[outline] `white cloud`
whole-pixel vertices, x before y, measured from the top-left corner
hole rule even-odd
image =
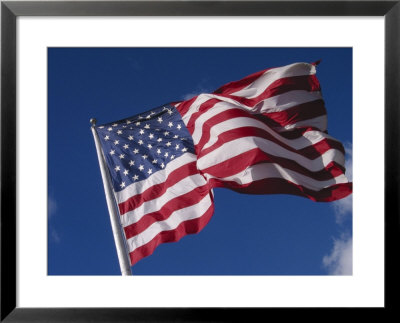
[[[207,80],[206,79],[202,79],[197,86],[193,91],[182,96],[182,99],[186,101],[200,94],[205,93],[210,93],[214,91],[215,90],[211,90],[206,84],[207,84]]]
[[[335,216],[336,220],[336,223],[341,224],[342,224],[347,217],[352,214],[353,199],[351,195],[343,199],[333,202],[332,201],[332,206],[334,209]]]
[[[57,210],[57,203],[55,199],[53,197],[49,196],[48,199],[48,217],[49,219],[53,217],[55,214]]]
[[[51,240],[52,241],[58,243],[61,241],[60,235],[54,227],[54,217],[58,209],[56,200],[51,196],[49,194],[48,199],[48,213],[49,229],[49,233],[48,233]]]
[[[350,234],[342,233],[340,239],[334,239],[333,247],[329,254],[323,257],[322,262],[324,267],[330,275],[352,275],[353,260],[353,240]],[[342,226],[347,219],[352,220],[352,216],[353,198],[351,193],[351,195],[343,199],[331,203],[332,208],[333,208],[337,224],[341,225],[342,231],[348,231]],[[346,160],[345,164],[346,170],[346,175],[350,182],[352,180],[353,170],[352,147],[351,143],[345,143]]]
[[[60,236],[57,231],[53,228],[50,229],[50,234],[52,241],[57,242],[55,243],[59,243],[61,240]]]
[[[347,217],[352,214],[353,198],[351,193],[351,195],[343,199],[336,201],[331,204],[334,209],[337,224],[342,224]],[[345,147],[346,157],[345,168],[346,166],[346,175],[350,182],[352,179],[353,170],[352,147],[352,143],[347,143],[343,146]]]
[[[334,245],[332,250],[330,254],[323,257],[323,265],[328,271],[329,275],[352,275],[352,269],[353,247],[352,238],[347,238],[343,236],[338,240],[334,240]]]
[[[202,93],[204,93],[200,91],[198,92],[194,92],[183,95],[182,99],[185,100],[183,101],[189,100],[194,97]]]

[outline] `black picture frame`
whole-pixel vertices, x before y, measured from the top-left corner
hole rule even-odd
[[[385,21],[385,193],[385,308],[344,309],[347,311],[362,310],[371,318],[383,319],[382,315],[393,315],[397,307],[397,298],[399,283],[399,265],[397,259],[399,252],[399,190],[398,186],[399,174],[399,147],[400,69],[400,1],[388,1],[379,1],[39,1],[1,1],[1,242],[1,309],[1,322],[117,322],[146,321],[159,322],[172,321],[177,322],[232,321],[252,321],[251,317],[267,319],[266,315],[299,312],[310,318],[308,310],[318,309],[282,308],[161,308],[19,308],[16,304],[17,297],[16,274],[17,270],[16,257],[17,242],[16,229],[17,204],[16,197],[17,188],[16,123],[16,48],[17,40],[16,19],[20,16],[383,16]],[[329,317],[334,318],[337,309],[326,308]]]

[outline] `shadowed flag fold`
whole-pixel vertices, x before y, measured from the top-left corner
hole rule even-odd
[[[316,73],[316,64],[296,63],[286,66],[264,70],[223,86],[212,93],[204,93],[182,102],[168,104],[135,116],[96,127],[109,173],[132,266],[152,253],[159,244],[177,241],[185,235],[199,232],[208,222],[212,215],[214,207],[212,188],[224,187],[246,194],[291,194],[306,197],[315,201],[334,201],[348,196],[352,191],[352,184],[345,176],[345,153],[342,143],[327,134],[327,120],[325,107]]]

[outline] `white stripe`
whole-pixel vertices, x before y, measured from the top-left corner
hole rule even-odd
[[[334,138],[330,136],[319,131],[309,131],[304,133],[302,137],[291,139],[284,138],[262,122],[258,120],[246,117],[239,117],[237,118],[232,118],[217,124],[210,128],[210,138],[206,145],[201,149],[205,149],[211,146],[218,141],[218,136],[225,132],[241,127],[249,127],[258,128],[267,132],[275,138],[284,144],[298,150],[309,146],[315,144],[324,139],[327,138],[334,140]]]
[[[344,157],[343,153],[335,149],[331,149],[327,151],[318,158],[311,160],[301,155],[288,150],[266,139],[257,137],[243,137],[229,142],[198,159],[197,165],[200,170],[204,170],[212,166],[216,165],[229,159],[256,148],[260,149],[271,155],[286,158],[296,162],[305,168],[313,172],[321,170],[329,163],[333,161],[337,162],[339,164],[344,166]]]
[[[156,172],[148,178],[138,182],[133,183],[120,192],[115,192],[115,196],[117,203],[121,203],[127,200],[131,197],[143,193],[147,189],[154,185],[162,183],[166,181],[171,172],[182,166],[197,160],[196,155],[190,153],[186,153],[173,160],[163,169]],[[136,172],[140,172],[139,170]]]
[[[186,114],[182,116],[182,120],[183,120],[186,126],[190,119],[190,117],[191,117],[193,113],[197,112],[201,104],[202,104],[210,99],[211,99],[215,96],[211,94],[200,94],[191,105]]]
[[[286,92],[276,96],[270,97],[258,103],[253,111],[255,113],[262,113],[281,112],[298,105],[307,103],[322,99],[322,94],[318,91],[312,91],[312,92],[301,90],[294,90],[292,91]]]
[[[223,111],[235,108],[240,108],[252,114],[262,113],[281,112],[298,105],[303,104],[317,100],[322,99],[321,93],[317,91],[310,92],[302,90],[296,90],[288,92],[276,96],[267,98],[264,100],[259,102],[253,106],[248,106],[233,99],[211,94],[203,94],[199,95],[195,102],[191,105],[188,111],[182,118],[182,119],[187,126],[190,120],[190,119],[194,113],[198,112],[201,104],[211,99],[217,99],[220,101],[203,113],[196,119],[194,128],[197,132],[194,138],[200,136],[197,133],[202,131],[201,128],[204,122],[208,119]]]
[[[141,219],[145,215],[154,212],[159,211],[166,203],[175,198],[182,195],[187,193],[198,187],[202,186],[206,184],[206,180],[201,174],[196,174],[186,177],[172,186],[167,189],[163,195],[154,199],[145,202],[135,209],[126,213],[121,215],[121,223],[123,227],[135,223]]]
[[[194,127],[194,131],[192,135],[192,138],[195,145],[197,145],[201,138],[203,133],[202,129],[205,122],[209,119],[221,113],[229,110],[238,108],[238,106],[225,102],[221,101],[223,102],[216,103],[213,107],[196,119]]]
[[[161,221],[156,222],[151,225],[145,230],[139,234],[131,238],[127,239],[127,244],[129,252],[131,252],[149,242],[160,233],[164,231],[168,231],[176,229],[182,222],[193,219],[200,218],[209,208],[212,204],[212,202],[209,194],[207,194],[200,202],[194,205],[178,210],[174,211],[168,219]]]
[[[258,96],[262,93],[274,82],[282,78],[286,77],[290,77],[315,74],[316,70],[315,66],[307,63],[295,63],[284,67],[274,68],[266,71],[263,75],[258,78],[252,83],[243,89],[231,94],[233,95],[250,98],[253,98]]]
[[[285,168],[276,163],[270,164],[264,163],[251,166],[244,171],[229,177],[219,178],[220,180],[227,181],[234,181],[242,186],[258,180],[272,178],[281,178],[289,181],[295,184],[300,185],[313,190],[318,191],[336,184],[343,183],[348,183],[346,176],[342,174],[332,179],[323,181],[319,181],[307,176]],[[218,178],[211,175],[205,175],[209,178]]]
[[[327,128],[327,117],[325,114],[324,116],[320,116],[315,118],[310,119],[296,122],[297,123],[290,124],[283,127],[274,127],[273,129],[276,131],[281,132],[288,131],[292,130],[296,128],[307,127],[313,127],[318,129],[321,131],[325,131]]]
[[[262,104],[256,104],[254,108],[249,107],[236,101],[222,97],[218,97],[221,101],[217,103],[207,111],[201,114],[195,121],[194,130],[192,137],[195,145],[199,142],[202,135],[202,127],[207,120],[218,114],[231,109],[238,108],[253,114],[258,113],[283,111],[292,107],[309,102],[311,102],[321,98],[320,92],[295,91],[291,91],[262,101]]]
[[[223,104],[225,103],[227,106],[231,106],[231,108],[236,108],[240,107],[247,111],[251,113],[252,108],[240,103],[234,99],[221,96],[213,94],[202,94],[197,97],[197,98],[192,104],[189,109],[187,113],[183,116],[182,115],[182,119],[186,125],[189,123],[190,119],[194,113],[198,112],[201,105],[207,101],[212,99],[216,99],[220,101],[213,106],[209,108],[210,109],[206,112],[202,113],[202,115],[215,108],[216,105]]]

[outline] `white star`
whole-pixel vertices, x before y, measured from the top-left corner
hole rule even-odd
[[[111,125],[114,127],[119,126],[117,125],[119,124],[115,123]]]
[[[146,119],[150,119],[151,118],[151,114],[147,116],[146,115]]]
[[[134,138],[131,134],[128,138],[129,140],[133,140]]]
[[[161,150],[159,149],[157,149],[157,154],[161,154]]]
[[[168,114],[172,115],[173,114],[172,110],[168,109]]]
[[[169,158],[171,158],[171,160],[175,158],[175,156],[173,155]]]
[[[136,154],[140,151],[138,149],[134,149],[133,152],[135,154]]]
[[[123,173],[125,174],[123,175],[127,175],[129,172],[130,171],[125,169]]]
[[[186,152],[188,149],[186,147],[182,149],[182,152]]]
[[[152,145],[150,144],[149,143],[147,147],[150,149],[152,148]]]
[[[112,131],[112,127],[110,127],[106,130],[111,131]]]
[[[170,133],[167,131],[165,133],[164,131],[164,136],[166,136]]]
[[[164,163],[161,163],[161,167],[164,168],[165,167]]]
[[[115,150],[111,150],[110,153],[112,155],[116,154],[115,153]]]
[[[141,140],[138,141],[139,145],[143,145],[141,144],[145,143]]]
[[[153,164],[157,164],[157,160],[155,158],[152,162]]]
[[[138,169],[141,171],[143,171],[144,167],[143,165],[140,165]]]
[[[150,133],[149,135],[149,139],[153,139],[154,137],[154,135]]]
[[[115,171],[120,171],[120,166],[116,166],[115,169]]]
[[[180,136],[176,135],[172,138],[176,139]]]
[[[167,151],[164,155],[164,157],[168,157],[168,153]]]
[[[125,186],[125,182],[122,182],[120,185],[121,188],[124,188]]]
[[[147,159],[148,157],[146,154],[142,156],[143,159]]]
[[[129,147],[128,143],[127,145],[126,143],[123,147],[124,149],[128,149]]]
[[[152,174],[152,169],[149,169],[148,172],[148,174]]]
[[[166,146],[169,146],[167,147],[171,146],[171,142],[167,142]]]
[[[134,161],[130,160],[129,165],[132,166],[135,164]]]
[[[97,128],[102,129],[104,128],[104,126],[100,126]]]
[[[163,139],[162,138],[158,138],[157,140],[158,142],[162,142]]]
[[[136,122],[135,125],[138,126],[140,125],[140,122]]]
[[[119,130],[118,129],[117,134],[122,134],[122,132],[123,131]]]
[[[170,128],[173,127],[173,123],[171,122],[169,122],[168,125]]]
[[[178,123],[177,129],[180,130],[181,129],[181,125],[179,124]]]
[[[124,154],[120,154],[119,158],[122,159],[124,159],[125,155]]]
[[[115,140],[114,143],[116,145],[120,144],[119,143],[119,140]]]
[[[164,120],[160,117],[156,120],[160,123],[164,122],[162,121]]]
[[[138,178],[138,175],[135,175],[131,178],[135,181],[138,180],[139,176]]]
[[[107,134],[104,138],[105,140],[109,140],[109,136]]]
[[[143,129],[142,129],[138,132],[142,135],[145,133]]]
[[[179,144],[177,144],[175,148],[177,151],[179,148]]]
[[[129,120],[127,120],[126,123],[129,124],[132,122]]]
[[[143,127],[146,129],[150,129],[150,125],[148,124],[147,124]]]

